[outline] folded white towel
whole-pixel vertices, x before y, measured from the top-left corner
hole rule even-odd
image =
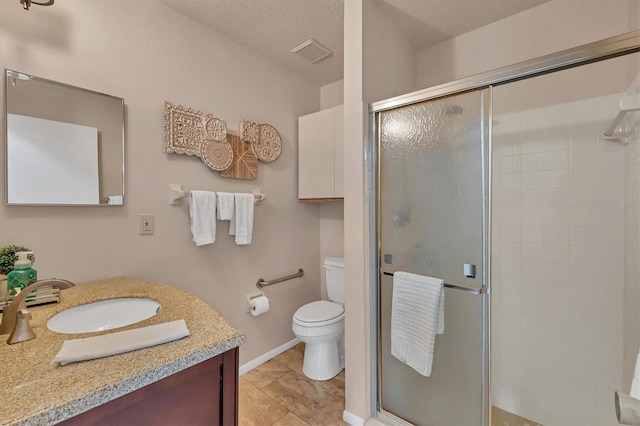
[[[217,192],[217,220],[232,220],[234,215],[235,207],[235,199],[233,193]]]
[[[216,193],[207,191],[191,191],[190,204],[191,229],[195,245],[198,246],[215,243],[216,234]]]
[[[61,349],[54,358],[54,362],[64,365],[70,363],[105,357],[128,352],[169,342],[188,336],[189,331],[184,320],[175,321],[144,327],[92,337],[64,341]]]
[[[392,355],[424,376],[430,376],[432,370],[435,335],[444,333],[444,281],[441,279],[413,274],[406,272],[394,272],[393,284],[391,326],[391,351]]]
[[[254,208],[254,200],[255,198],[253,194],[239,193],[234,194],[235,202],[235,211],[234,218],[230,224],[230,235],[235,235],[235,242],[239,245],[244,245],[251,244],[252,239]]]

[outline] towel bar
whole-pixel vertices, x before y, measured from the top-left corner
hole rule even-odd
[[[302,268],[299,268],[297,273],[296,273],[283,277],[268,281],[265,280],[261,278],[257,281],[256,286],[259,288],[272,285],[281,282],[295,278],[304,276],[304,272]]]
[[[180,199],[190,196],[190,191],[185,191],[181,184],[169,184],[169,198],[171,205],[176,205],[180,204]],[[254,189],[253,191],[254,199],[254,203],[258,203],[266,198],[266,195],[260,192],[260,190]]]
[[[469,293],[476,295],[485,294],[486,292],[486,288],[472,288],[455,285],[446,283],[444,283],[444,287],[461,291]],[[392,272],[388,272],[381,269],[380,273],[387,276],[392,276],[395,274]]]

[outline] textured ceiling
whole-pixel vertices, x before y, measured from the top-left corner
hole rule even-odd
[[[343,79],[343,0],[157,0],[163,4],[252,50],[260,53],[282,66],[322,85]],[[405,35],[418,51],[419,50],[541,4],[549,0],[364,0],[377,2],[381,10]],[[290,53],[290,49],[312,37],[334,52],[333,56],[316,64],[311,64],[301,57]]]

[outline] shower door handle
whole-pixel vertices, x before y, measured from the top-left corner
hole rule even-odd
[[[475,264],[471,264],[465,263],[463,266],[463,275],[468,278],[476,278],[476,266]]]

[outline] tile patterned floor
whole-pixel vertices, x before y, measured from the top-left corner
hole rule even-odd
[[[309,379],[302,374],[302,364],[304,353],[304,344],[299,344],[240,377],[239,398],[239,426],[329,426],[348,425],[342,419],[344,408],[344,371],[331,380],[320,382]]]

